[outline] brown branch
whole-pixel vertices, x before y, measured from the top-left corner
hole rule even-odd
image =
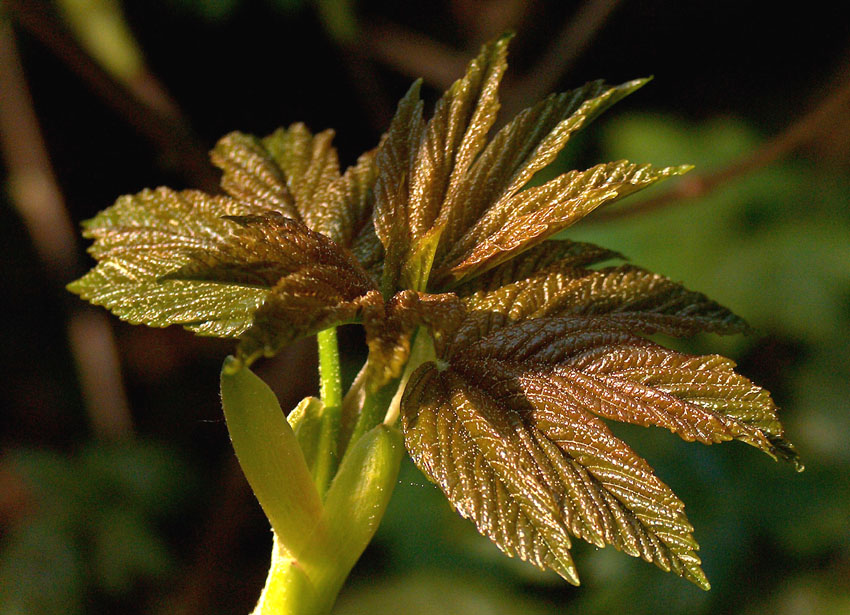
[[[620,3],[620,0],[587,0],[571,18],[565,22],[554,42],[531,70],[512,89],[504,104],[506,116],[511,117],[527,105],[529,101],[536,101],[554,90],[562,76],[570,70]]]
[[[718,170],[701,175],[687,176],[676,183],[667,192],[639,203],[635,206],[601,211],[588,220],[595,222],[605,222],[634,216],[663,208],[672,204],[703,197],[732,181],[763,168],[780,159],[826,132],[847,109],[850,104],[850,69],[846,68],[838,76],[839,84],[831,94],[807,114],[792,124],[784,131],[751,153]]]
[[[187,179],[195,186],[214,193],[217,189],[219,180],[207,160],[206,149],[200,145],[191,133],[186,120],[165,93],[164,87],[150,74],[143,75],[131,89],[114,79],[82,49],[76,41],[41,4],[18,0],[6,0],[3,4],[11,18],[47,48],[129,124],[169,158],[174,160]]]
[[[33,108],[11,27],[7,20],[0,16],[0,148],[7,167],[11,200],[28,230],[37,253],[55,279],[64,284],[80,272],[75,231],[66,210],[63,197],[57,183]],[[104,316],[81,307],[70,315],[68,325],[70,346],[78,366],[83,393],[92,427],[99,436],[114,438],[129,435],[132,430],[132,423],[120,373],[117,354],[110,326]]]
[[[448,88],[464,71],[469,58],[467,54],[447,47],[425,36],[390,23],[363,25],[362,42],[368,55],[394,68],[403,74],[415,79],[420,77],[433,86],[442,89]]]
[[[481,45],[507,31],[520,31],[522,26],[535,2],[534,0],[454,0],[450,5],[450,10],[463,32],[467,35],[468,47],[474,52]]]

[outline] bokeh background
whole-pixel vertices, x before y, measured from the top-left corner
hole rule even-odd
[[[261,134],[299,120],[315,131],[334,127],[343,164],[375,145],[399,98],[415,76],[424,76],[431,101],[458,75],[481,43],[505,30],[516,30],[502,109],[509,115],[549,93],[601,77],[614,82],[653,74],[656,79],[576,137],[550,173],[615,158],[662,164],[695,163],[692,175],[584,221],[565,235],[600,243],[717,299],[748,319],[758,332],[743,338],[698,337],[679,346],[693,352],[721,352],[737,359],[742,373],[772,390],[807,468],[801,475],[740,443],[705,447],[641,428],[619,430],[686,502],[713,589],[707,593],[612,549],[574,548],[583,583],[580,589],[507,557],[452,512],[443,497],[409,462],[404,466],[386,519],[343,591],[335,611],[338,615],[616,613],[834,615],[850,613],[850,136],[850,30],[836,3],[815,0],[784,9],[770,2],[646,0],[450,0],[419,2],[360,0],[80,0],[34,2],[0,1],[0,125],[4,159],[0,208],[0,406],[0,614],[246,614],[252,609],[265,576],[270,542],[268,527],[234,461],[218,401],[218,370],[233,343],[195,337],[181,330],[132,327],[84,305],[62,287],[90,266],[77,226],[123,194],[158,185],[214,189],[216,176],[204,152],[231,129]],[[315,350],[308,340],[258,368],[287,408],[315,390]],[[364,354],[356,330],[342,332],[352,373]]]

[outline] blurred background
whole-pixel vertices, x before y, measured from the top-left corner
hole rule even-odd
[[[506,30],[516,31],[502,97],[507,117],[552,91],[568,89],[600,77],[612,83],[650,74],[656,79],[576,137],[549,173],[612,159],[698,166],[689,176],[587,219],[564,235],[602,244],[713,297],[749,320],[758,333],[737,338],[700,337],[678,345],[690,352],[720,352],[735,358],[744,374],[772,391],[807,468],[801,475],[740,443],[708,447],[684,443],[669,434],[636,428],[619,430],[686,502],[713,590],[707,593],[615,550],[576,545],[575,556],[584,584],[579,588],[503,555],[459,516],[411,464],[404,465],[387,517],[341,594],[335,613],[482,614],[616,613],[834,615],[850,613],[850,239],[850,29],[833,2],[815,0],[785,11],[771,2],[646,0],[448,0],[424,2],[353,0],[67,0],[34,2],[0,0],[0,137],[4,161],[0,202],[0,371],[0,615],[120,613],[245,615],[252,610],[264,579],[270,545],[268,526],[234,462],[218,400],[218,369],[232,342],[194,337],[183,330],[131,327],[69,295],[63,286],[92,266],[77,226],[124,194],[159,185],[215,189],[217,178],[205,151],[232,129],[262,135],[299,120],[316,132],[332,126],[344,165],[375,144],[410,81],[423,75],[430,101],[455,79],[481,43]],[[315,351],[310,339],[257,368],[288,408],[315,391]],[[352,374],[363,357],[362,339],[348,330],[342,332]]]

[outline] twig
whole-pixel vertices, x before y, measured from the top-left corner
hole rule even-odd
[[[557,85],[561,77],[569,71],[619,4],[621,0],[587,0],[571,18],[566,22],[552,45],[529,72],[511,91],[504,104],[505,116],[511,117],[527,105],[529,101],[535,101],[550,93]]]
[[[593,222],[607,222],[646,213],[683,201],[703,197],[731,181],[756,171],[788,155],[793,151],[822,134],[835,123],[835,118],[840,116],[843,107],[850,105],[850,70],[845,68],[839,76],[843,81],[832,93],[807,114],[792,124],[784,131],[750,154],[742,157],[728,165],[713,172],[692,177],[686,176],[665,193],[632,206],[602,211],[588,219]]]
[[[507,31],[520,31],[522,24],[535,3],[534,0],[454,0],[451,4],[451,11],[465,33],[468,33],[467,39],[471,50],[476,51],[479,46]]]
[[[0,17],[0,147],[9,172],[8,177],[12,201],[29,232],[37,252],[51,274],[59,281],[64,283],[80,272],[75,233],[54,175],[25,80],[11,26],[6,19]],[[120,374],[113,336],[109,324],[103,316],[79,308],[70,315],[68,324],[70,345],[78,366],[83,393],[92,427],[99,436],[113,438],[129,435],[132,431],[132,422]]]
[[[381,24],[363,25],[363,44],[368,54],[413,78],[424,78],[426,82],[440,89],[448,88],[464,71],[469,58],[466,54],[447,47],[425,36],[392,24]]]
[[[131,90],[113,78],[89,56],[44,7],[20,0],[5,0],[4,6],[11,17],[30,34],[52,51],[54,55],[83,80],[94,92],[117,112],[140,134],[147,138],[162,152],[175,159],[176,163],[193,185],[211,192],[216,192],[218,184],[217,176],[208,162],[206,151],[192,136],[187,123],[173,102],[164,96],[164,88],[149,73]]]

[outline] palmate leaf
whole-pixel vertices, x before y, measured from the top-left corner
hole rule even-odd
[[[432,119],[424,123],[418,81],[402,101],[375,159],[378,170],[375,204],[375,227],[386,253],[382,285],[385,296],[400,288],[440,292],[506,261],[570,225],[600,205],[625,196],[666,177],[686,172],[690,167],[653,168],[624,162],[602,164],[583,172],[571,172],[536,188],[525,188],[536,172],[550,163],[574,133],[615,102],[642,86],[647,80],[637,80],[613,87],[596,81],[577,90],[553,96],[520,114],[487,144],[487,134],[494,123],[499,106],[497,88],[506,68],[507,36],[485,46],[469,66],[465,76],[453,84],[437,104]]]
[[[112,206],[84,225],[84,235],[95,240],[89,251],[100,263],[88,274],[68,286],[69,290],[96,305],[102,305],[123,319],[135,324],[142,323],[159,328],[178,323],[205,335],[237,336],[249,326],[254,312],[263,301],[266,291],[251,284],[226,284],[177,280],[159,280],[163,276],[192,262],[195,253],[214,250],[220,240],[230,237],[239,227],[222,217],[255,214],[259,209],[255,206],[224,197],[212,197],[196,191],[177,192],[162,188],[122,197]]]
[[[465,76],[452,85],[437,103],[433,117],[426,124],[422,117],[423,104],[419,98],[419,82],[415,83],[400,103],[395,117],[377,155],[379,174],[376,186],[375,227],[386,251],[383,285],[388,289],[403,288],[423,290],[439,238],[441,226],[434,223],[447,193],[462,181],[466,170],[484,146],[487,133],[494,122],[498,108],[496,90],[506,67],[505,56],[509,37],[504,37],[484,46],[478,56],[470,63]]]
[[[740,439],[774,457],[796,461],[768,393],[735,372],[732,361],[715,355],[693,356],[668,350],[640,336],[655,333],[682,336],[698,332],[737,333],[747,326],[729,310],[667,278],[630,265],[600,266],[621,256],[602,247],[550,238],[599,207],[690,168],[686,166],[659,168],[622,161],[600,164],[529,188],[537,172],[550,164],[572,135],[614,103],[644,85],[645,79],[610,87],[601,81],[549,98],[519,114],[487,141],[499,108],[497,89],[505,72],[508,36],[485,45],[464,74],[441,98],[426,122],[417,82],[410,88],[380,144],[342,174],[329,130],[314,135],[299,123],[262,138],[231,132],[212,151],[227,197],[158,189],[124,197],[85,225],[98,266],[68,288],[131,322],[160,326],[180,324],[201,333],[240,338],[238,356],[245,363],[274,354],[297,338],[345,323],[363,324],[370,356],[353,389],[351,420],[367,398],[404,373],[401,412],[405,441],[417,465],[444,491],[454,506],[506,552],[579,582],[569,551],[572,536],[638,556],[707,588],[683,504],[640,457],[607,429],[606,420],[662,427],[687,440],[708,444]],[[415,362],[436,359],[404,371],[417,329]],[[377,406],[361,413],[368,422]]]
[[[653,473],[649,465],[609,431],[599,417],[638,424],[666,427],[684,439],[709,443],[740,439],[776,457],[793,458],[793,452],[785,442],[769,394],[733,371],[734,363],[719,356],[697,357],[671,351],[638,336],[605,317],[540,317],[503,327],[416,371],[401,403],[405,438],[413,459],[424,473],[440,486],[456,508],[507,553],[551,569],[575,584],[578,578],[568,552],[571,534],[602,547],[606,543],[708,588],[681,501]]]
[[[513,197],[531,180],[535,173],[550,164],[564,147],[573,133],[582,128],[607,108],[644,85],[647,79],[626,82],[619,86],[609,86],[601,81],[595,81],[573,91],[552,95],[536,105],[521,112],[506,126],[498,132],[466,175],[465,180],[450,194],[443,207],[443,215],[446,220],[445,240],[439,255],[441,259],[491,205]]]
[[[67,287],[96,305],[103,305],[125,320],[160,327],[178,323],[199,333],[227,337],[239,336],[251,326],[255,313],[281,278],[308,264],[334,264],[326,260],[341,247],[360,243],[360,255],[374,263],[381,258],[360,238],[371,235],[372,186],[376,176],[373,153],[365,154],[340,177],[336,153],[330,145],[331,130],[313,137],[303,125],[298,124],[262,139],[234,132],[221,140],[212,153],[213,160],[224,172],[222,184],[233,198],[207,195],[198,191],[175,192],[165,187],[122,197],[112,206],[84,225],[84,235],[96,240],[89,251],[100,263],[88,274]],[[279,224],[278,232],[290,225],[289,241],[266,231],[262,225],[248,224],[251,216],[284,216],[292,222]],[[315,230],[332,239],[336,246],[328,249],[326,240],[317,241]],[[357,260],[346,257],[344,267]],[[300,244],[291,240],[302,235]]]
[[[565,315],[606,315],[609,320],[637,331],[682,336],[704,331],[727,334],[747,331],[748,327],[740,317],[700,293],[694,292],[662,276],[631,265],[624,265],[596,270],[587,269],[581,264],[618,256],[589,244],[548,242],[503,266],[495,269],[456,289],[469,313],[455,332],[453,343],[460,347],[506,325],[529,319]]]
[[[342,247],[350,247],[360,234],[364,233],[371,214],[371,189],[377,174],[373,151],[362,155],[356,164],[340,177],[338,156],[331,144],[334,133],[330,129],[313,136],[303,124],[294,124],[287,129],[281,129],[262,139],[236,132],[229,134],[217,143],[211,154],[213,162],[223,171],[222,187],[235,198],[304,223],[311,229],[324,234]]]
[[[644,188],[662,179],[687,172],[691,166],[654,168],[650,165],[637,165],[622,161],[598,165],[586,171],[574,171],[563,175],[541,186],[530,188],[492,206],[457,242],[434,273],[436,284],[448,284],[475,276],[510,259],[554,234],[568,227],[598,207]]]

